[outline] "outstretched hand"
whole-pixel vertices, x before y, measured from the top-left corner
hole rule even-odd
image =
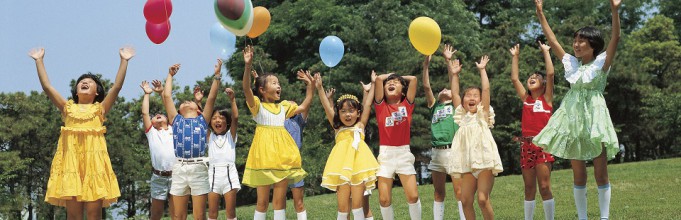
[[[320,73],[315,73],[314,75],[315,83],[315,87],[318,88],[322,88],[323,84],[322,79]]]
[[[444,56],[446,60],[451,60],[453,56],[453,54],[457,52],[457,50],[453,48],[454,47],[448,44],[446,44],[444,45],[443,56]]]
[[[221,70],[223,62],[221,59],[217,59],[217,63],[214,68],[215,68],[214,71],[214,75],[216,76],[220,76],[221,72]]]
[[[244,49],[243,54],[244,58],[244,62],[248,65],[252,64],[253,52],[253,47],[251,45],[247,45]]]
[[[126,60],[126,61],[131,59],[131,58],[135,56],[135,49],[132,47],[124,47],[120,49],[119,52],[121,59]]]
[[[508,49],[513,57],[519,56],[520,51],[519,44],[514,45],[512,48]]]
[[[542,6],[543,8],[543,0],[535,0],[536,11],[538,12],[538,13],[543,11]]]
[[[226,93],[229,98],[230,102],[231,101],[235,100],[235,96],[234,92],[232,88],[226,88],[224,92]]]
[[[307,85],[315,85],[311,83],[315,82],[314,81],[312,78],[312,77],[309,70],[303,71],[304,70],[299,70],[297,73],[297,79],[301,80]]]
[[[377,74],[376,73],[373,69],[372,71],[371,76],[371,83],[375,83],[377,78]]]
[[[34,48],[29,51],[28,55],[34,59],[35,60],[43,59],[45,52],[44,48]]]
[[[611,6],[611,7],[616,9],[617,7],[618,9],[621,4],[622,0],[610,0]]]
[[[326,90],[325,94],[328,100],[331,100],[329,101],[333,100],[334,95],[335,93],[335,89],[333,88],[329,88],[331,89]],[[316,74],[315,76],[317,76]]]
[[[476,62],[476,65],[478,69],[485,69],[487,64],[489,60],[489,56],[488,55],[484,55],[481,59],[480,62]]]
[[[194,100],[199,101],[201,101],[203,99],[204,95],[203,91],[202,91],[200,86],[198,85],[196,86],[195,86],[193,90]]]
[[[161,83],[161,81],[157,80],[153,80],[152,83],[153,88],[152,88],[154,92],[156,92],[160,94],[164,89]]]
[[[457,59],[448,61],[450,64],[450,72],[455,75],[457,75],[461,72],[462,68],[462,64],[461,66],[459,59]]]
[[[258,73],[254,70],[251,70],[251,75],[253,78],[257,78],[258,77]]]
[[[426,69],[430,66],[429,65],[431,58],[432,55],[428,55],[426,56],[425,57],[423,63],[423,68]]]
[[[369,92],[371,87],[372,83],[370,83],[364,84],[361,80],[360,83],[362,86],[364,92]]]
[[[538,41],[539,45],[540,45],[540,49],[544,52],[546,52],[550,51],[551,47],[549,45],[545,44],[540,41]]]
[[[143,80],[140,86],[143,90],[145,94],[151,94],[153,91],[150,87],[148,82],[145,80],[144,82]]]
[[[170,67],[169,68],[169,74],[172,76],[176,75],[179,70],[181,66],[181,64],[175,64]]]

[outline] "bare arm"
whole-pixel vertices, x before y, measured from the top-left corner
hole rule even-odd
[[[217,59],[217,64],[215,65],[215,69],[214,73],[213,80],[210,91],[209,92],[206,103],[204,108],[203,115],[205,119],[209,119],[211,118],[213,113],[215,100],[217,96],[218,90],[220,86],[221,81],[221,75],[220,71],[222,67],[222,61],[221,59]]]
[[[230,88],[225,88],[225,92],[229,98],[231,106],[231,118],[230,133],[232,136],[232,140],[236,139],[238,124],[238,110],[236,102],[235,97],[234,91]]]
[[[425,57],[423,64],[422,77],[423,82],[423,87],[428,108],[431,108],[434,104],[436,100],[433,94],[429,79],[429,64],[431,57],[430,55]]]
[[[314,93],[315,86],[312,77],[309,72],[310,71],[304,71],[300,70],[299,69],[297,78],[305,82],[307,88],[306,91],[306,95],[304,100],[303,101],[294,112],[294,115],[300,114],[305,112],[305,113],[309,111],[310,104],[311,104]]]
[[[403,78],[409,82],[408,89],[406,94],[406,98],[409,103],[412,104],[414,103],[415,95],[416,97],[417,81],[417,77],[413,76],[403,76]]]
[[[142,104],[142,110],[143,127],[145,130],[151,126],[150,114],[149,109],[149,97],[152,92],[152,90],[149,86],[148,82],[144,80],[140,86],[143,90],[144,94]]]
[[[196,85],[193,90],[194,100],[197,105],[202,109],[204,108],[201,108],[203,96],[204,96],[203,91],[201,89],[200,85]]]
[[[377,103],[382,102],[384,99],[384,88],[383,83],[385,79],[387,79],[388,76],[392,74],[393,73],[390,73],[386,74],[382,74],[377,77],[375,83],[375,88],[374,101]]]
[[[332,126],[333,126],[333,119],[335,115],[335,113],[331,103],[330,102],[328,98],[324,93],[324,91],[322,79],[319,73],[314,74],[315,81],[315,85],[317,89],[320,101],[325,112],[327,119]]]
[[[108,113],[111,108],[115,102],[122,87],[125,79],[127,70],[128,62],[135,54],[135,50],[130,47],[124,47],[119,50],[120,58],[120,62],[119,69],[116,76],[115,81],[112,87],[108,92],[106,96],[102,102],[102,106],[105,114]]]
[[[252,81],[251,80],[251,73],[253,53],[253,49],[252,46],[248,45],[249,46],[246,46],[243,52],[244,60],[245,64],[243,76],[242,81],[242,87],[244,91],[245,95],[246,102],[249,107],[253,107],[255,105],[255,101],[251,86]]]
[[[363,110],[361,113],[360,117],[360,121],[362,124],[362,128],[366,127],[366,124],[367,126],[371,111],[372,98],[370,97],[374,97],[375,89],[375,83],[374,83],[377,77],[375,72],[373,70],[372,73],[371,78],[372,82],[366,85],[361,82],[360,83],[362,84],[363,88],[363,96],[362,100]]]
[[[523,101],[526,97],[526,90],[521,82],[519,78],[519,44],[516,44],[515,46],[510,49],[509,50],[512,56],[511,80],[518,96]]]
[[[555,35],[550,27],[546,18],[543,12],[543,0],[535,0],[536,10],[536,14],[538,18],[542,28],[543,32],[547,39],[548,43],[551,48],[554,48],[554,54],[560,59],[562,59],[565,54],[564,50],[558,41]]]
[[[617,45],[619,41],[620,37],[620,20],[618,12],[618,9],[621,3],[621,0],[610,0],[611,5],[612,17],[612,32],[610,41],[606,50],[606,59],[602,70],[605,71],[609,70],[616,53]]]
[[[38,76],[43,90],[53,104],[63,113],[63,108],[66,103],[66,101],[51,84],[48,77],[45,69],[43,60],[45,51],[44,52],[44,48],[36,48],[29,51],[29,56],[35,60]]]
[[[552,106],[552,102],[554,85],[554,67],[550,56],[550,52],[551,47],[540,42],[539,41],[540,47],[542,51],[544,57],[546,70],[546,83],[544,96],[545,100],[549,106]]]
[[[459,106],[461,103],[461,96],[459,95],[460,91],[459,79],[459,75],[461,71],[461,65],[458,59],[452,61],[451,60],[447,62],[448,68],[448,72],[450,83],[450,87],[452,99],[452,103],[455,108]]]
[[[480,63],[476,62],[476,65],[480,73],[482,87],[481,102],[483,106],[483,111],[484,109],[485,113],[489,113],[490,107],[490,86],[489,81],[486,70],[486,66],[489,60],[489,56],[485,55],[481,58]]]
[[[164,91],[163,90],[162,96],[163,102],[167,112],[169,121],[172,123],[172,122],[178,113],[176,109],[175,104],[172,99],[173,76],[176,74],[180,67],[180,64],[175,64],[169,68],[169,72],[166,79]]]

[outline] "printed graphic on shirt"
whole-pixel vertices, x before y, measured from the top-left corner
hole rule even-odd
[[[385,126],[388,127],[399,125],[401,123],[406,123],[408,115],[406,107],[402,106],[398,107],[398,111],[394,112],[391,113],[391,116],[387,117],[386,118],[385,122]]]
[[[431,123],[435,124],[443,120],[449,116],[453,115],[453,108],[451,105],[447,105],[442,109],[440,109],[434,112]]]
[[[524,102],[524,104],[530,106],[530,105],[533,106],[532,109],[533,112],[550,113],[552,112],[550,110],[546,110],[543,105],[543,102],[539,100],[535,100],[535,102],[534,103],[530,103]]]

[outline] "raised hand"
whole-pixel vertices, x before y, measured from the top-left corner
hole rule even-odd
[[[224,92],[226,93],[230,100],[230,101],[234,101],[235,99],[235,94],[232,88],[226,88]]]
[[[297,79],[301,80],[307,85],[311,85],[313,82],[312,76],[310,74],[309,70],[303,71],[304,70],[299,70],[297,73]]]
[[[214,76],[220,76],[221,72],[221,70],[223,62],[221,59],[217,59],[217,63],[214,68],[215,68],[214,71]]]
[[[373,70],[372,69],[371,78],[371,83],[375,83],[376,79],[377,79],[377,75],[375,71]]]
[[[543,12],[543,0],[535,0],[536,11],[539,13],[539,12]]]
[[[328,100],[333,100],[334,95],[336,90],[333,88],[329,88],[331,89],[327,89],[325,93],[326,96]]]
[[[443,56],[444,56],[446,60],[451,60],[453,54],[457,52],[451,45],[447,44],[444,45]]]
[[[34,59],[35,60],[43,59],[45,52],[44,48],[34,48],[29,51],[28,55]]]
[[[247,45],[244,49],[243,54],[244,58],[244,62],[249,65],[252,64],[253,52],[253,47],[251,45]]]
[[[201,101],[203,99],[204,95],[203,91],[202,91],[200,86],[198,85],[196,86],[195,86],[193,90],[194,100],[199,101]]]
[[[423,62],[423,67],[424,69],[428,68],[431,58],[432,55],[427,55],[429,56],[425,56],[425,58]]]
[[[540,45],[540,49],[544,52],[546,52],[550,51],[551,47],[549,45],[545,44],[540,41],[538,41],[539,45]]]
[[[157,80],[153,80],[152,83],[153,88],[152,88],[154,92],[160,93],[159,94],[163,92],[164,89],[161,83],[161,81]]]
[[[509,49],[510,52],[513,57],[519,56],[520,51],[519,46],[519,44],[514,45],[512,48]],[[541,42],[540,43],[541,45]]]
[[[254,70],[252,70],[251,73],[251,75],[253,78],[257,78],[258,77],[258,73]]]
[[[362,86],[364,92],[369,92],[369,91],[371,87],[372,83],[370,83],[364,84],[361,80],[360,83]]]
[[[175,64],[169,67],[169,74],[172,76],[176,75],[176,74],[179,70],[181,66],[181,64]]]
[[[488,55],[484,55],[481,59],[480,62],[476,62],[476,65],[478,69],[485,69],[487,64],[489,60],[489,59]]]
[[[126,60],[126,61],[131,59],[134,55],[135,57],[135,49],[131,47],[124,47],[120,49],[119,52],[121,59]]]
[[[459,59],[457,59],[448,61],[450,63],[449,67],[452,74],[457,75],[461,72],[462,68],[462,64],[461,66]]]
[[[144,82],[143,80],[140,86],[143,90],[145,94],[151,94],[153,91],[150,87],[148,82],[145,80]]]
[[[315,73],[314,75],[315,83],[315,87],[318,88],[322,88],[323,85],[321,75],[319,73]]]
[[[621,4],[622,0],[610,0],[611,7],[614,8],[619,8],[619,7]]]

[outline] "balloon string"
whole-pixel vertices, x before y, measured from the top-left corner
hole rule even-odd
[[[261,70],[260,74],[265,74],[264,69],[261,64],[261,61],[259,60],[258,59],[257,63],[260,68],[260,72]],[[246,44],[246,40],[247,40],[252,44],[250,45],[254,45],[254,44],[251,38],[247,37],[245,40],[245,44]],[[263,57],[265,55],[263,51],[263,55],[262,53]]]

